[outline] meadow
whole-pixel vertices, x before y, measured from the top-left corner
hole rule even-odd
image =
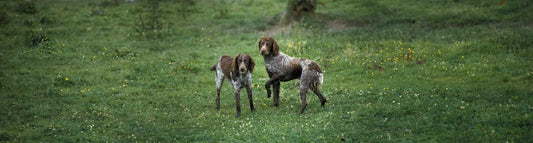
[[[428,0],[424,1],[392,0],[379,1],[365,0],[321,0],[315,14],[302,16],[302,21],[284,25],[278,22],[288,2],[280,0],[266,1],[242,0],[195,1],[185,0],[137,1],[109,0],[85,1],[69,0],[29,1],[7,0],[0,3],[0,142],[342,142],[533,142],[533,62],[532,0],[510,0],[500,5],[495,1]],[[283,53],[316,61],[324,73],[324,83],[320,89],[328,101],[323,109],[318,98],[311,91],[307,97],[309,104],[303,114],[298,114],[300,103],[297,80],[281,83],[280,106],[274,108],[272,99],[267,97],[264,84],[268,79],[263,60],[258,51],[257,42],[263,36],[271,36],[277,40]],[[256,112],[250,111],[245,92],[241,93],[242,116],[237,119],[232,88],[225,82],[221,94],[221,110],[215,110],[215,73],[208,70],[223,55],[235,56],[239,53],[249,54],[257,61],[253,78],[253,93]]]

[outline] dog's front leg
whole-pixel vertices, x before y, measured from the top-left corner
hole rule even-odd
[[[250,86],[246,86],[248,96],[249,100],[250,107],[252,112],[256,110],[255,109],[253,103],[252,90]]]
[[[234,92],[235,96],[236,106],[236,110],[237,114],[236,117],[240,117],[241,113],[240,102],[240,89],[238,89],[236,88]]]
[[[278,76],[272,76],[265,84],[265,88],[267,91],[267,98],[270,98],[271,96],[271,91],[270,89],[271,85],[277,82],[279,82]]]
[[[279,101],[280,85],[280,81],[278,81],[274,83],[273,86],[274,94],[273,92],[274,99],[273,97],[274,106],[277,107],[279,106]]]

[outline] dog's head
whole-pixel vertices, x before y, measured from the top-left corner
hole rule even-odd
[[[262,56],[275,55],[279,54],[279,46],[278,44],[273,38],[265,36],[266,37],[263,37],[259,40],[258,45],[259,51]]]
[[[233,64],[234,71],[236,71],[242,74],[245,74],[248,70],[251,74],[253,71],[255,66],[255,62],[251,56],[249,55],[242,54],[238,54],[234,59]]]

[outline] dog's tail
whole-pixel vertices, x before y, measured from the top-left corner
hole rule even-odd
[[[215,71],[216,69],[216,64],[210,68],[210,71]]]
[[[312,88],[319,88],[323,83],[323,78],[324,80],[323,73],[317,73],[317,74],[313,79],[310,85]]]
[[[320,87],[323,83],[323,73],[319,73],[318,76],[318,80],[317,87]]]
[[[324,84],[324,75],[321,73],[319,73],[318,76],[318,86],[322,85],[323,82]]]

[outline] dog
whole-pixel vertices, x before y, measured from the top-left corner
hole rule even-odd
[[[274,94],[274,106],[279,106],[279,98],[280,82],[284,82],[289,81],[295,79],[300,79],[300,86],[301,108],[299,113],[302,114],[307,106],[307,101],[306,96],[309,88],[319,97],[322,107],[324,107],[326,102],[327,102],[325,98],[321,93],[319,89],[323,82],[323,74],[319,66],[316,62],[310,60],[298,58],[291,57],[280,52],[279,51],[279,46],[273,38],[264,36],[260,39],[258,43],[259,53],[263,56],[265,63],[266,70],[270,79],[265,83],[265,87],[267,91],[268,98],[272,97],[270,88],[273,84]]]
[[[240,102],[240,92],[242,88],[246,88],[249,100],[251,111],[256,111],[253,104],[251,84],[252,86],[252,78],[251,74],[252,74],[255,66],[255,62],[251,56],[243,54],[238,54],[235,58],[225,55],[221,56],[217,63],[212,67],[210,68],[211,72],[216,70],[216,79],[215,77],[217,93],[216,98],[216,109],[220,111],[220,92],[224,79],[228,79],[229,83],[233,86],[236,103],[236,107],[237,113],[236,117],[240,117],[241,113]]]

